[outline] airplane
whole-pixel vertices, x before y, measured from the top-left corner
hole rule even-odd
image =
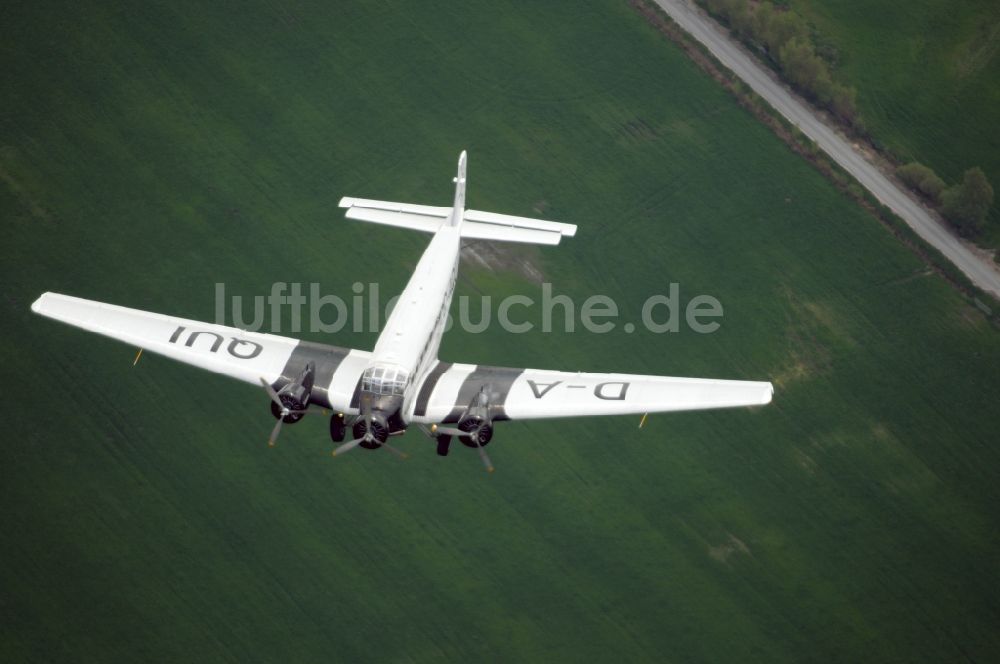
[[[510,420],[652,413],[766,405],[774,396],[771,382],[723,380],[642,375],[569,372],[487,366],[443,361],[437,358],[455,286],[463,238],[557,246],[562,238],[575,236],[576,225],[466,209],[467,156],[464,150],[459,157],[452,207],[440,207],[345,197],[338,203],[349,219],[422,231],[433,235],[371,351],[344,348],[179,318],[50,292],[44,293],[30,306],[35,313],[125,342],[160,355],[253,384],[261,384],[270,398],[271,413],[277,420],[267,442],[273,447],[283,424],[294,424],[310,413],[331,410],[330,437],[338,445],[332,452],[334,457],[359,447],[371,450],[384,448],[400,456],[406,455],[387,442],[415,424],[436,442],[438,455],[447,456],[453,438],[477,451],[487,471],[495,469],[484,448],[493,440],[495,423]]]

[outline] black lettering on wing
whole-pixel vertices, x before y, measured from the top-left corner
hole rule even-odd
[[[557,381],[550,383],[536,383],[535,381],[528,379],[527,382],[531,388],[536,399],[541,399],[552,389],[556,386],[562,383],[562,381]],[[540,386],[544,388],[540,390]]]
[[[263,352],[263,346],[255,342],[231,336],[226,349],[231,356],[239,359],[248,360],[255,358]],[[192,348],[200,335],[208,335],[214,338],[208,352],[217,353],[225,340],[223,336],[215,332],[201,330],[189,332],[184,345]],[[183,326],[178,326],[171,335],[168,341],[170,343],[179,343],[187,329]]]
[[[210,335],[216,338],[212,343],[211,350],[212,353],[217,352],[223,341],[223,337],[216,333],[208,331],[197,331],[190,334],[185,344],[188,347],[192,347],[195,341],[199,335]]]
[[[625,400],[630,383],[626,382],[616,382],[606,382],[596,385],[594,389],[594,394],[597,398],[605,400]],[[615,394],[615,386],[618,386]]]
[[[227,348],[229,354],[239,359],[252,359],[260,355],[263,349],[262,345],[255,342],[234,338],[232,338]],[[253,347],[249,354],[242,354],[236,350],[239,344],[246,344]]]

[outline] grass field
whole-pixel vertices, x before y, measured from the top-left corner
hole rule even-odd
[[[281,3],[146,5],[130,10],[80,3],[4,8],[1,22],[0,205],[5,233],[2,248],[3,443],[0,455],[0,660],[27,660],[384,660],[987,661],[1000,657],[998,581],[1000,336],[973,307],[745,112],[623,3],[471,3]],[[489,448],[499,471],[489,477],[466,449],[440,460],[427,440],[408,434],[409,461],[359,451],[333,461],[323,420],[288,427],[275,450],[264,443],[272,421],[263,392],[151,356],[130,369],[134,349],[32,316],[29,303],[46,289],[199,319],[213,318],[213,283],[225,281],[231,293],[266,294],[274,281],[318,282],[345,295],[356,280],[399,292],[426,238],[346,221],[334,206],[342,194],[447,205],[455,157],[470,149],[470,206],[579,223],[579,235],[561,247],[527,252],[560,293],[608,293],[634,321],[645,298],[679,281],[684,297],[711,293],[726,306],[717,334],[450,334],[443,358],[492,364],[774,380],[777,397],[766,410],[653,416],[640,434],[635,418],[506,424]],[[458,292],[538,295],[538,286],[512,273],[465,268]],[[322,341],[370,348],[375,335],[344,332]],[[977,159],[962,152],[954,168]]]
[[[840,77],[857,87],[859,108],[871,133],[902,159],[919,161],[932,167],[951,184],[959,181],[963,172],[974,165],[982,167],[996,190],[1000,191],[1000,52],[1000,4],[987,0],[974,0],[958,3],[935,0],[878,0],[874,2],[818,2],[814,0],[792,0],[788,3],[815,25],[819,33],[840,52]],[[987,242],[1000,247],[1000,213],[994,205]]]

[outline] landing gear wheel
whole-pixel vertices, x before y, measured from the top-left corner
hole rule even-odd
[[[331,439],[335,442],[341,442],[345,439],[346,427],[343,413],[334,413],[330,420],[330,433]]]
[[[437,442],[437,454],[443,457],[448,455],[452,436],[444,434],[440,434],[435,437]]]

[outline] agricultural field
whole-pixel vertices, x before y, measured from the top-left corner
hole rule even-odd
[[[965,169],[980,165],[995,189],[1000,192],[1000,43],[1000,4],[987,0],[954,3],[937,0],[877,0],[873,2],[822,2],[814,0],[791,0],[787,3],[814,25],[820,37],[838,53],[838,77],[857,88],[859,110],[873,136],[904,161],[914,160],[927,164],[949,183],[959,182]],[[994,204],[985,241],[992,246],[1000,246],[1000,212]]]
[[[4,426],[0,459],[0,661],[330,661],[440,660],[987,661],[999,658],[1000,408],[1000,334],[978,310],[749,115],[624,2],[471,2],[459,3],[179,3],[119,9],[88,2],[7,7],[0,25],[0,188]],[[346,221],[335,204],[344,195],[448,205],[456,157],[468,148],[470,207],[579,223],[578,236],[555,248],[504,249],[494,270],[469,260],[457,293],[540,296],[539,276],[579,302],[595,292],[613,297],[625,320],[637,321],[645,298],[679,284],[682,299],[710,293],[726,308],[718,333],[569,333],[450,332],[442,358],[496,365],[773,380],[775,403],[759,410],[652,416],[640,432],[635,417],[501,424],[490,450],[498,472],[487,476],[471,451],[459,448],[442,460],[416,431],[399,441],[412,458],[360,451],[335,460],[322,418],[287,427],[274,450],[264,443],[273,421],[263,391],[149,355],[132,368],[134,349],[31,315],[30,302],[48,290],[202,320],[214,319],[216,282],[233,294],[267,295],[274,281],[320,283],[325,292],[349,294],[355,281],[398,293],[424,247],[423,235]],[[370,349],[376,334],[296,335],[312,340]],[[944,156],[955,169],[987,157],[989,136],[973,151]]]

